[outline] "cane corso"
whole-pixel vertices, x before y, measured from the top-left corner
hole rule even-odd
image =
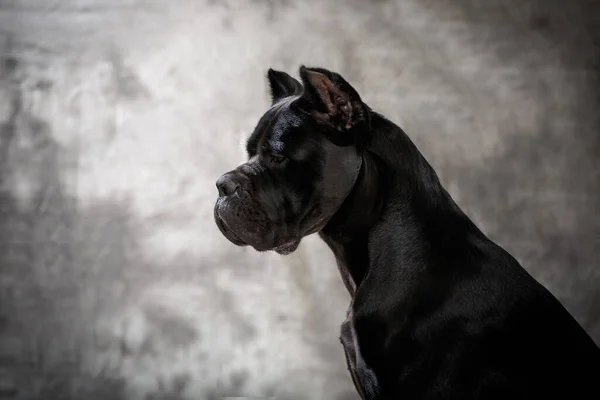
[[[215,223],[232,244],[285,254],[295,251],[303,237],[317,232],[334,253],[344,283],[352,299],[340,335],[350,374],[361,399],[567,399],[600,399],[600,349],[567,310],[506,251],[489,239],[461,210],[441,184],[435,172],[402,129],[364,103],[355,89],[337,73],[325,69],[300,67],[298,81],[286,73],[269,69],[267,74],[272,104],[257,124],[247,144],[248,161],[221,176],[216,183],[219,195],[214,210]]]

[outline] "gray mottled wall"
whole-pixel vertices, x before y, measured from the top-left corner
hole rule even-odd
[[[451,194],[484,231],[514,254],[524,266],[556,295],[600,344],[600,128],[598,75],[599,9],[592,1],[407,0],[387,1],[245,0],[231,1],[107,0],[0,0],[0,398],[39,400],[101,399],[212,400],[227,396],[272,396],[279,399],[356,399],[337,337],[348,301],[329,251],[316,237],[308,237],[294,255],[286,257],[233,247],[218,232],[212,221],[216,177],[243,159],[241,143],[268,104],[263,76],[269,66],[295,73],[300,63],[319,65],[339,71],[356,86],[368,103],[404,127],[437,170]]]

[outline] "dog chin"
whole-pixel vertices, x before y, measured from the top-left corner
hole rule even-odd
[[[294,252],[298,247],[300,243],[300,241],[295,241],[293,242],[284,244],[273,249],[275,252],[281,255],[288,255]]]

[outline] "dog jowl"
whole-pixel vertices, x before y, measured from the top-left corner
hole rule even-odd
[[[356,138],[369,123],[368,111],[357,93],[339,75],[320,69],[308,69],[303,67],[300,71],[302,83],[283,72],[269,70],[268,77],[271,91],[272,105],[259,121],[247,144],[248,161],[220,177],[217,182],[219,196],[214,209],[215,220],[223,235],[236,245],[249,245],[260,251],[273,250],[281,254],[287,254],[295,250],[304,236],[320,231],[337,211],[354,186],[361,167],[361,149],[355,145],[360,138]]]

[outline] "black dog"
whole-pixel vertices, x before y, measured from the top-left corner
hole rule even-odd
[[[301,83],[284,72],[268,71],[273,104],[259,122],[247,143],[248,161],[217,180],[219,195],[215,208],[215,220],[223,235],[236,245],[249,245],[260,251],[273,250],[285,255],[295,250],[303,237],[318,232],[333,252],[352,301],[340,334],[352,379],[362,399],[544,399],[552,397],[564,399],[600,399],[600,349],[554,296],[529,275],[511,255],[487,238],[460,209],[440,183],[436,173],[400,128],[369,108],[342,76],[324,69],[300,67]]]

